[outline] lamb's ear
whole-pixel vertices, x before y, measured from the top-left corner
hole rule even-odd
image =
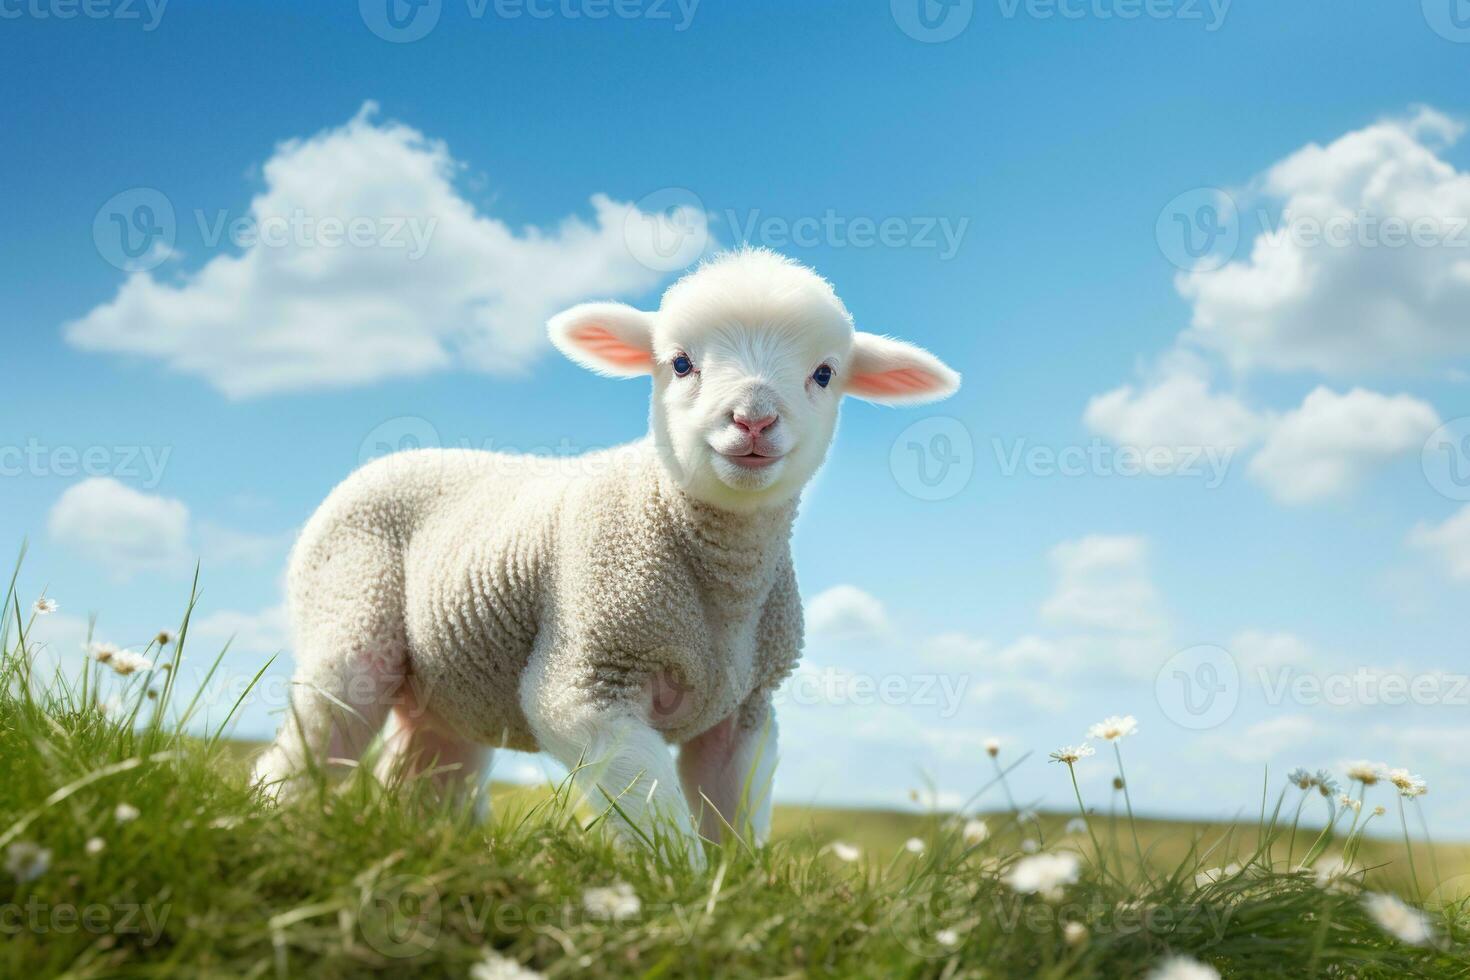
[[[578,305],[555,316],[549,322],[548,329],[552,343],[571,360],[598,373],[618,377],[634,377],[651,373],[653,368],[652,341],[652,315],[624,304],[612,302],[597,302]]]
[[[945,398],[957,391],[961,380],[960,375],[927,351],[914,345],[888,337],[858,331],[854,336],[851,371],[846,386],[846,393],[880,404],[916,404]]]

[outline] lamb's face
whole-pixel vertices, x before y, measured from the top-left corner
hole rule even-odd
[[[848,313],[826,282],[800,265],[764,250],[745,250],[716,258],[669,288],[656,314],[613,303],[584,304],[552,320],[551,338],[572,359],[601,372],[623,376],[652,374],[651,431],[668,472],[691,494],[714,505],[742,510],[785,502],[795,496],[821,465],[835,430],[840,398],[845,394],[891,403],[926,401],[947,396],[958,387],[959,377],[926,351],[901,342],[855,331]]]

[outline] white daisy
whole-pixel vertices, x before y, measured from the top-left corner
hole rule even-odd
[[[935,934],[935,940],[942,945],[948,947],[952,948],[958,945],[960,938],[956,930],[948,928],[939,930]]]
[[[1081,864],[1075,854],[1064,852],[1027,856],[1015,863],[1005,877],[1005,883],[1013,890],[1022,894],[1040,894],[1048,898],[1059,897],[1063,887],[1075,883],[1078,879]]]
[[[984,743],[985,750],[990,757],[994,758],[998,756],[1001,745],[999,739],[992,737],[986,739]]]
[[[33,611],[38,615],[47,615],[55,612],[59,609],[59,604],[55,600],[48,597],[43,597],[36,600],[33,606]]]
[[[122,649],[113,653],[107,662],[117,674],[127,676],[141,670],[150,670],[153,666],[153,662],[147,658],[130,650]]]
[[[1148,974],[1148,980],[1220,980],[1220,974],[1214,968],[1186,956],[1173,956],[1163,961]]]
[[[1411,945],[1423,945],[1431,941],[1433,934],[1427,917],[1421,912],[1408,906],[1397,897],[1378,893],[1367,893],[1363,900],[1369,914],[1382,929],[1402,942]]]
[[[92,837],[85,843],[84,848],[86,855],[94,857],[101,854],[105,849],[106,843],[102,837]]]
[[[523,966],[514,960],[503,956],[491,949],[486,949],[482,960],[472,966],[469,973],[470,980],[544,980],[543,974]]]
[[[1049,755],[1052,761],[1064,763],[1070,766],[1081,759],[1095,755],[1095,751],[1087,742],[1077,746],[1065,746]]]
[[[641,901],[630,885],[624,882],[618,882],[610,886],[590,888],[584,891],[583,898],[584,909],[595,918],[608,919],[616,922],[637,916],[641,910]]]
[[[971,818],[964,823],[961,833],[964,843],[973,846],[984,842],[989,836],[989,829],[987,824],[983,819]]]
[[[1387,777],[1388,768],[1385,763],[1360,760],[1347,765],[1347,775],[1350,780],[1359,782],[1367,786],[1371,786]]]
[[[1079,946],[1085,943],[1089,936],[1088,928],[1080,922],[1073,921],[1066,924],[1063,931],[1065,942],[1072,946]]]
[[[1111,716],[1092,726],[1088,732],[1089,737],[1111,741],[1116,741],[1129,735],[1134,734],[1137,730],[1137,719],[1133,716]]]
[[[1086,833],[1088,829],[1087,822],[1080,817],[1074,817],[1069,820],[1065,826],[1065,833],[1068,835],[1080,835]]]
[[[49,869],[51,861],[51,851],[31,842],[20,841],[10,844],[7,850],[6,869],[20,884],[36,880]]]
[[[115,655],[120,652],[120,648],[114,644],[106,642],[92,642],[88,648],[90,656],[99,663],[109,663]]]
[[[1040,849],[1040,845],[1035,839],[1027,838],[1020,843],[1020,850],[1026,854],[1032,854],[1037,853]]]
[[[926,849],[926,844],[921,838],[913,837],[907,840],[904,845],[904,849],[910,853],[918,855],[923,854]]]
[[[1350,809],[1355,813],[1361,811],[1362,803],[1360,800],[1353,798],[1347,794],[1343,793],[1338,796],[1337,801],[1340,806]]]
[[[1341,855],[1320,859],[1313,868],[1314,881],[1317,886],[1327,891],[1341,893],[1349,890],[1349,886],[1355,882],[1357,874],[1349,863],[1344,861]]]
[[[130,823],[138,818],[141,814],[140,810],[129,803],[124,802],[118,804],[114,811],[114,817],[117,823],[122,824]]]
[[[839,860],[850,863],[855,862],[861,857],[861,851],[857,846],[839,841],[834,841],[827,848]]]
[[[1401,795],[1407,798],[1415,798],[1427,792],[1427,784],[1422,778],[1411,773],[1407,769],[1397,768],[1389,771],[1387,777],[1399,791]]]

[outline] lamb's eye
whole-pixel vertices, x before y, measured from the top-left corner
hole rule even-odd
[[[676,375],[680,377],[684,377],[691,373],[694,366],[691,359],[685,353],[680,353],[673,358],[671,365]]]
[[[832,379],[834,371],[830,365],[824,364],[815,369],[811,379],[819,386],[823,388],[827,387]]]

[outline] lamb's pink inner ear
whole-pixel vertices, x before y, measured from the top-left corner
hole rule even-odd
[[[629,344],[604,326],[594,323],[576,327],[570,332],[569,338],[575,345],[589,354],[609,363],[624,368],[649,367],[653,364],[652,354],[647,350]]]
[[[854,375],[848,383],[848,392],[855,395],[873,397],[895,397],[928,394],[942,390],[945,386],[944,380],[935,374],[916,367],[908,367]]]

